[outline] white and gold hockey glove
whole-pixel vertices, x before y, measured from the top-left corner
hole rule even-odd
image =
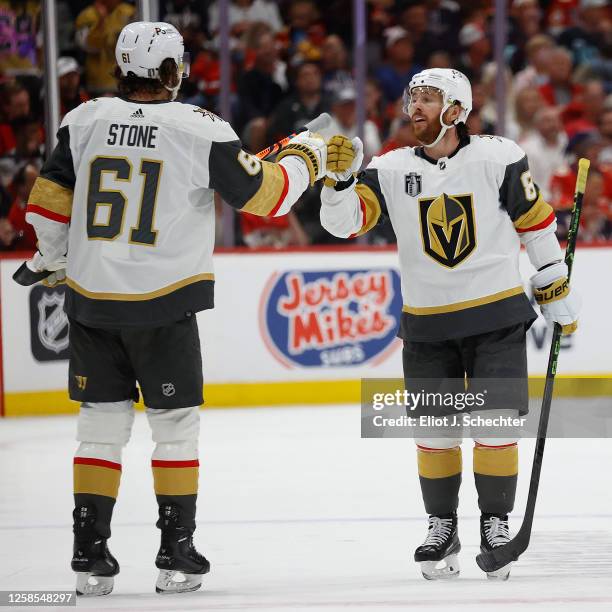
[[[327,146],[324,139],[317,133],[307,131],[299,134],[290,140],[277,156],[276,161],[278,162],[282,159],[288,156],[296,156],[302,159],[306,164],[309,174],[311,187],[318,180],[325,177],[327,157]]]
[[[534,290],[534,297],[539,306],[544,317],[549,324],[555,322],[561,324],[563,335],[569,335],[576,331],[579,311],[581,306],[581,299],[574,289],[570,289],[569,282],[567,276],[568,271],[567,266],[564,262],[558,262],[539,271],[530,279]]]
[[[357,137],[350,139],[342,135],[335,135],[328,140],[327,147],[327,170],[326,174],[325,185],[332,188],[337,183],[343,183],[349,180],[361,167],[364,157],[362,140]]]
[[[51,288],[66,282],[66,258],[63,257],[52,263],[46,262],[41,253],[37,251],[32,258],[32,259],[27,262],[27,267],[34,272],[50,271],[50,273],[45,279],[40,282],[44,285]]]

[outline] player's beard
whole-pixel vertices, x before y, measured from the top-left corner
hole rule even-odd
[[[431,121],[427,120],[424,122],[413,122],[413,127],[414,133],[418,141],[425,146],[433,143],[438,136],[442,127],[438,118]]]

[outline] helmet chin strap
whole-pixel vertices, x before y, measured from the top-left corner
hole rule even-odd
[[[432,143],[426,144],[422,143],[425,148],[429,148],[434,146],[438,144],[445,134],[449,128],[453,127],[453,124],[449,125],[445,124],[443,118],[444,113],[453,105],[447,102],[443,107],[440,113],[439,120],[441,127],[440,131],[438,135]]]
[[[181,86],[182,80],[182,76],[183,76],[181,71],[179,71],[178,74],[178,82],[177,86],[173,87],[170,87],[164,84],[164,88],[170,92],[171,92],[171,101],[175,101],[176,99]]]

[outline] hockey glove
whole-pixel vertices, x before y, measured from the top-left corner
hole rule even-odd
[[[327,155],[327,147],[324,139],[318,134],[311,132],[303,132],[293,137],[277,156],[276,161],[278,162],[285,157],[290,156],[297,156],[305,162],[309,173],[311,186],[318,180],[325,176]]]
[[[342,183],[348,181],[360,168],[364,158],[362,141],[357,137],[351,140],[342,135],[335,135],[328,140],[327,147],[327,168],[325,186],[333,187],[337,183]]]
[[[578,314],[581,306],[581,300],[574,290],[570,290],[567,274],[567,265],[563,262],[558,262],[538,272],[530,278],[534,291],[534,297],[540,308],[544,317],[549,324],[555,322],[561,324],[563,336],[571,334],[577,329]]]
[[[54,287],[57,285],[65,283],[66,277],[66,258],[62,257],[58,261],[51,263],[47,263],[41,253],[37,251],[31,260],[26,263],[27,267],[34,272],[39,273],[45,271],[50,273],[42,280],[42,284],[48,287]]]

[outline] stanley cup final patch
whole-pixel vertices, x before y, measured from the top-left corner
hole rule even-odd
[[[419,198],[419,210],[422,242],[425,253],[442,265],[451,268],[460,264],[473,252],[476,246],[476,236],[472,194],[450,195],[444,193],[435,198]]]
[[[411,197],[415,197],[419,195],[422,189],[422,175],[415,172],[411,172],[405,176],[405,190],[407,194]]]

